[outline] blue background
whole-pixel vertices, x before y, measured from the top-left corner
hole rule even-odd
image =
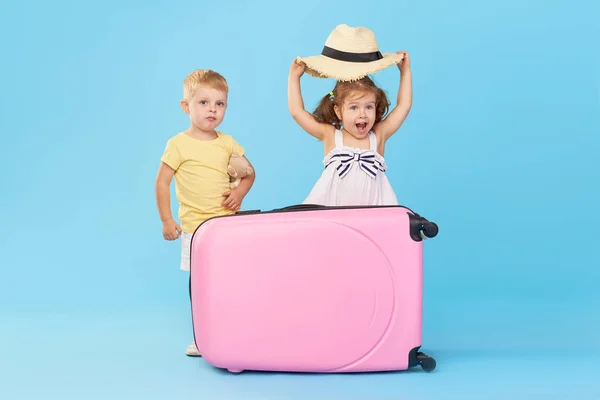
[[[599,3],[592,1],[444,1],[312,1],[153,1],[19,2],[10,0],[0,7],[0,167],[0,398],[224,399],[325,398],[353,399],[528,398],[599,398],[600,384],[593,382],[600,373],[600,258],[597,253],[600,193],[600,96]],[[187,126],[188,120],[179,107],[182,79],[194,68],[211,68],[223,73],[230,83],[230,104],[222,129],[240,140],[257,169],[257,180],[243,207],[267,209],[302,202],[322,169],[322,146],[298,128],[286,110],[287,75],[294,56],[318,54],[331,30],[340,23],[373,28],[382,51],[409,50],[412,59],[414,106],[405,124],[387,146],[388,175],[402,203],[440,224],[440,236],[426,242],[423,346],[439,361],[437,371],[333,376],[251,373],[234,376],[209,367],[203,360],[184,357],[184,349],[191,340],[186,274],[178,270],[180,243],[163,241],[154,196],[154,178],[166,140]],[[311,109],[334,83],[304,76],[302,84],[306,106]],[[392,67],[374,76],[394,101],[400,73]]]

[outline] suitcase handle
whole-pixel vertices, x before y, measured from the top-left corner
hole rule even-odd
[[[261,210],[257,209],[253,210],[250,210],[238,211],[234,214],[239,215],[254,214],[261,213]]]
[[[280,209],[272,210],[278,212],[283,211],[304,210],[321,210],[326,209],[329,207],[327,206],[315,204],[298,204],[296,205],[288,206]]]

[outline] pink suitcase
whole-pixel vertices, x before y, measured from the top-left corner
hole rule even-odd
[[[208,219],[193,234],[191,248],[190,294],[195,342],[204,359],[213,366],[236,373],[245,370],[266,371],[330,373],[404,370],[419,365],[426,371],[432,371],[436,364],[434,359],[420,352],[422,333],[422,266],[423,238],[436,236],[438,227],[403,206],[331,207],[308,205],[300,205],[269,211],[252,211]]]

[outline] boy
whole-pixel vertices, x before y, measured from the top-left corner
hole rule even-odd
[[[180,270],[190,271],[190,242],[192,234],[199,224],[205,220],[214,216],[232,214],[240,209],[242,201],[254,183],[255,173],[243,179],[237,188],[230,190],[227,168],[230,157],[234,151],[244,157],[244,148],[231,136],[215,130],[223,120],[227,106],[228,84],[222,75],[210,70],[195,70],[184,79],[184,95],[180,105],[184,112],[189,115],[191,123],[189,128],[169,139],[163,154],[156,181],[156,196],[158,208],[163,227],[163,237],[170,241],[182,238]],[[176,184],[176,194],[179,205],[180,226],[171,216],[169,186],[174,176]],[[201,356],[193,341],[186,350],[187,356]]]

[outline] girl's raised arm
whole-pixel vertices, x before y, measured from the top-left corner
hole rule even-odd
[[[317,121],[312,114],[305,110],[304,104],[301,92],[300,83],[300,78],[304,73],[306,66],[304,63],[294,60],[290,69],[288,80],[288,105],[289,111],[295,121],[299,124],[301,128],[314,137],[322,141],[327,133],[327,130],[332,128],[326,124]]]
[[[398,66],[400,71],[401,79],[397,97],[397,102],[396,106],[388,115],[384,120],[380,122],[374,127],[374,131],[381,135],[384,140],[386,140],[390,137],[400,128],[407,116],[412,106],[412,78],[410,66],[410,60],[407,52],[401,52],[404,53],[404,57]]]

